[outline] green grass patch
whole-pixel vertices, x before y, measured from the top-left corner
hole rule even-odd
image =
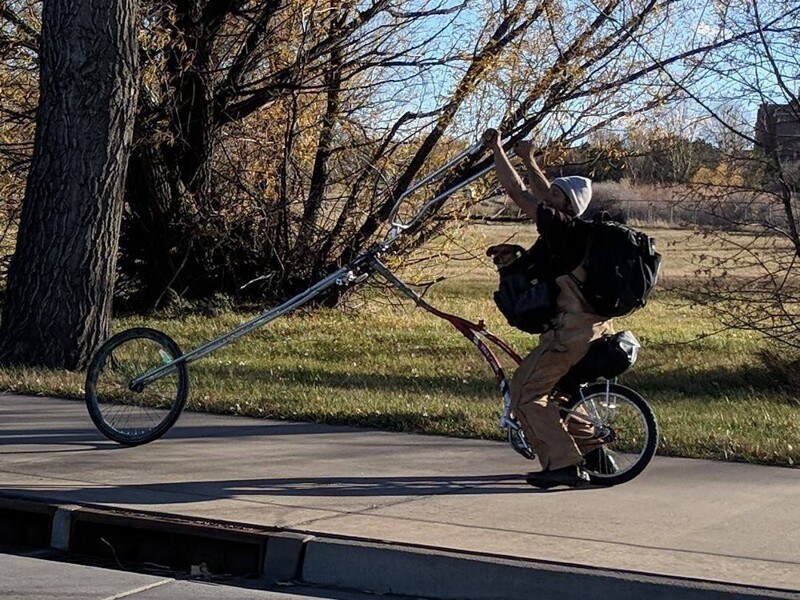
[[[191,388],[188,410],[280,419],[375,427],[389,430],[496,439],[502,437],[497,422],[502,404],[491,372],[476,349],[447,324],[418,309],[366,305],[362,309],[344,312],[328,310],[286,317],[190,366]],[[800,463],[800,405],[756,359],[762,340],[741,332],[729,332],[694,341],[693,337],[714,328],[714,320],[675,300],[657,297],[648,309],[619,324],[636,332],[644,345],[637,366],[620,381],[636,389],[652,402],[662,431],[661,454],[787,465]],[[139,324],[158,328],[170,334],[186,350],[235,326],[248,316],[230,314],[213,318],[191,316],[182,320],[126,319],[116,322],[118,330]],[[83,377],[79,374],[22,369],[0,371],[0,387],[20,392],[82,397]],[[476,319],[485,314],[492,329],[506,338],[522,353],[535,346],[535,339],[505,326],[488,301],[453,297],[447,292],[430,294],[432,302]]]
[[[284,318],[189,366],[191,385],[188,410],[268,418],[375,427],[388,430],[495,439],[503,437],[497,425],[502,403],[491,371],[478,351],[449,325],[407,302],[389,302],[383,294],[367,287],[348,303],[351,308],[298,313]],[[800,402],[758,359],[766,342],[755,334],[732,330],[705,337],[720,327],[711,314],[667,293],[656,294],[647,308],[615,324],[618,330],[631,328],[644,344],[636,367],[620,379],[651,401],[662,431],[659,454],[792,466],[800,463]],[[460,265],[447,271],[455,276],[433,287],[426,298],[438,307],[473,320],[485,318],[490,328],[523,354],[534,347],[537,339],[507,326],[491,301],[496,276],[488,264],[477,261],[477,266]],[[166,331],[185,351],[233,328],[253,315],[226,314],[217,317],[189,316],[181,319],[127,318],[115,321],[115,330],[144,325]],[[21,392],[83,398],[83,374],[28,369],[0,369],[0,388]]]

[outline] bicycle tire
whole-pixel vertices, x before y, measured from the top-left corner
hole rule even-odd
[[[126,446],[137,446],[151,442],[161,437],[175,424],[187,401],[189,386],[188,370],[185,362],[176,363],[173,372],[138,391],[132,391],[128,385],[130,380],[152,369],[182,356],[182,351],[176,342],[162,332],[151,328],[138,327],[123,331],[111,337],[97,350],[88,367],[85,388],[85,395],[88,412],[96,427],[105,437]],[[141,357],[132,356],[137,349],[132,346],[138,341],[140,349],[155,350],[153,356]],[[124,415],[124,420],[117,424],[112,418]],[[163,389],[163,393],[155,394],[156,389]],[[117,377],[116,385],[111,377]]]
[[[588,470],[592,484],[608,487],[625,483],[630,481],[642,473],[655,455],[659,437],[659,429],[652,409],[645,399],[634,390],[618,384],[602,382],[597,382],[584,388],[580,397],[571,400],[566,403],[565,408],[571,410],[575,410],[581,406],[588,406],[592,401],[603,400],[607,402],[610,397],[623,400],[638,411],[646,436],[641,451],[632,463],[622,470],[613,474],[604,474]],[[605,447],[615,446],[620,449],[618,456],[626,456],[630,454],[625,452],[625,444],[630,441],[618,439]]]

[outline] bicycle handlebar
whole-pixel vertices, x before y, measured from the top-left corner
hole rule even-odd
[[[447,163],[415,184],[407,188],[397,199],[390,213],[389,220],[392,227],[398,227],[401,229],[407,229],[411,224],[406,225],[396,221],[397,213],[404,199],[416,190],[435,179],[451,167],[465,158],[474,154],[483,149],[483,143],[478,142],[458,154]],[[416,215],[412,222],[416,221]]]
[[[451,167],[459,163],[466,158],[475,154],[486,148],[484,142],[477,142],[465,150],[459,153],[448,162],[423,179],[406,189],[395,202],[389,215],[389,222],[392,228],[392,232],[385,242],[390,243],[397,239],[402,232],[415,226],[434,205],[466,186],[493,169],[495,165],[490,165],[474,174],[425,203],[407,223],[403,223],[397,220],[397,213],[402,203],[411,193],[440,176]],[[514,150],[510,148],[507,152],[509,158],[514,157]]]
[[[495,166],[491,164],[452,187],[444,191],[424,204],[406,224],[397,220],[397,214],[403,200],[416,190],[439,177],[446,171],[466,158],[475,154],[485,149],[485,144],[479,141],[457,155],[444,165],[418,182],[407,188],[397,199],[389,215],[389,221],[392,229],[384,244],[388,245],[397,239],[402,232],[413,227],[423,218],[430,208],[485,174]],[[509,158],[514,156],[513,150],[508,150]]]

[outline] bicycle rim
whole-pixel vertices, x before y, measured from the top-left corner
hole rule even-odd
[[[185,363],[178,363],[173,371],[138,391],[130,390],[130,383],[133,379],[155,368],[171,362],[182,355],[180,349],[172,339],[159,331],[146,328],[134,328],[120,333],[110,339],[98,350],[87,372],[86,399],[90,416],[100,431],[108,438],[126,445],[138,445],[152,441],[163,435],[176,421],[185,404],[188,392],[188,373]]]
[[[591,385],[585,389],[581,398],[569,404],[570,413],[565,419],[568,428],[581,419],[591,421],[598,446],[603,448],[599,462],[588,469],[593,482],[602,485],[614,485],[628,481],[640,474],[651,460],[655,453],[658,440],[658,429],[652,410],[643,398],[633,390],[614,384],[603,384]]]

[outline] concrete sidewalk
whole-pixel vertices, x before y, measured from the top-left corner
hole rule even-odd
[[[316,583],[349,586],[347,582],[333,581],[345,566],[335,564],[343,545],[350,546],[356,587],[370,585],[369,569],[381,570],[366,557],[385,556],[395,547],[419,549],[421,564],[430,564],[430,552],[451,558],[517,565],[538,564],[580,573],[610,573],[623,578],[638,573],[800,592],[800,470],[657,457],[642,476],[628,484],[608,489],[537,491],[526,485],[521,475],[534,467],[505,444],[186,413],[166,438],[140,448],[124,448],[102,438],[93,426],[82,402],[0,395],[0,497],[160,513],[184,520],[235,523],[241,526],[315,535],[318,541],[304,546],[305,561],[318,556]],[[302,542],[302,536],[289,536],[286,543]]]

